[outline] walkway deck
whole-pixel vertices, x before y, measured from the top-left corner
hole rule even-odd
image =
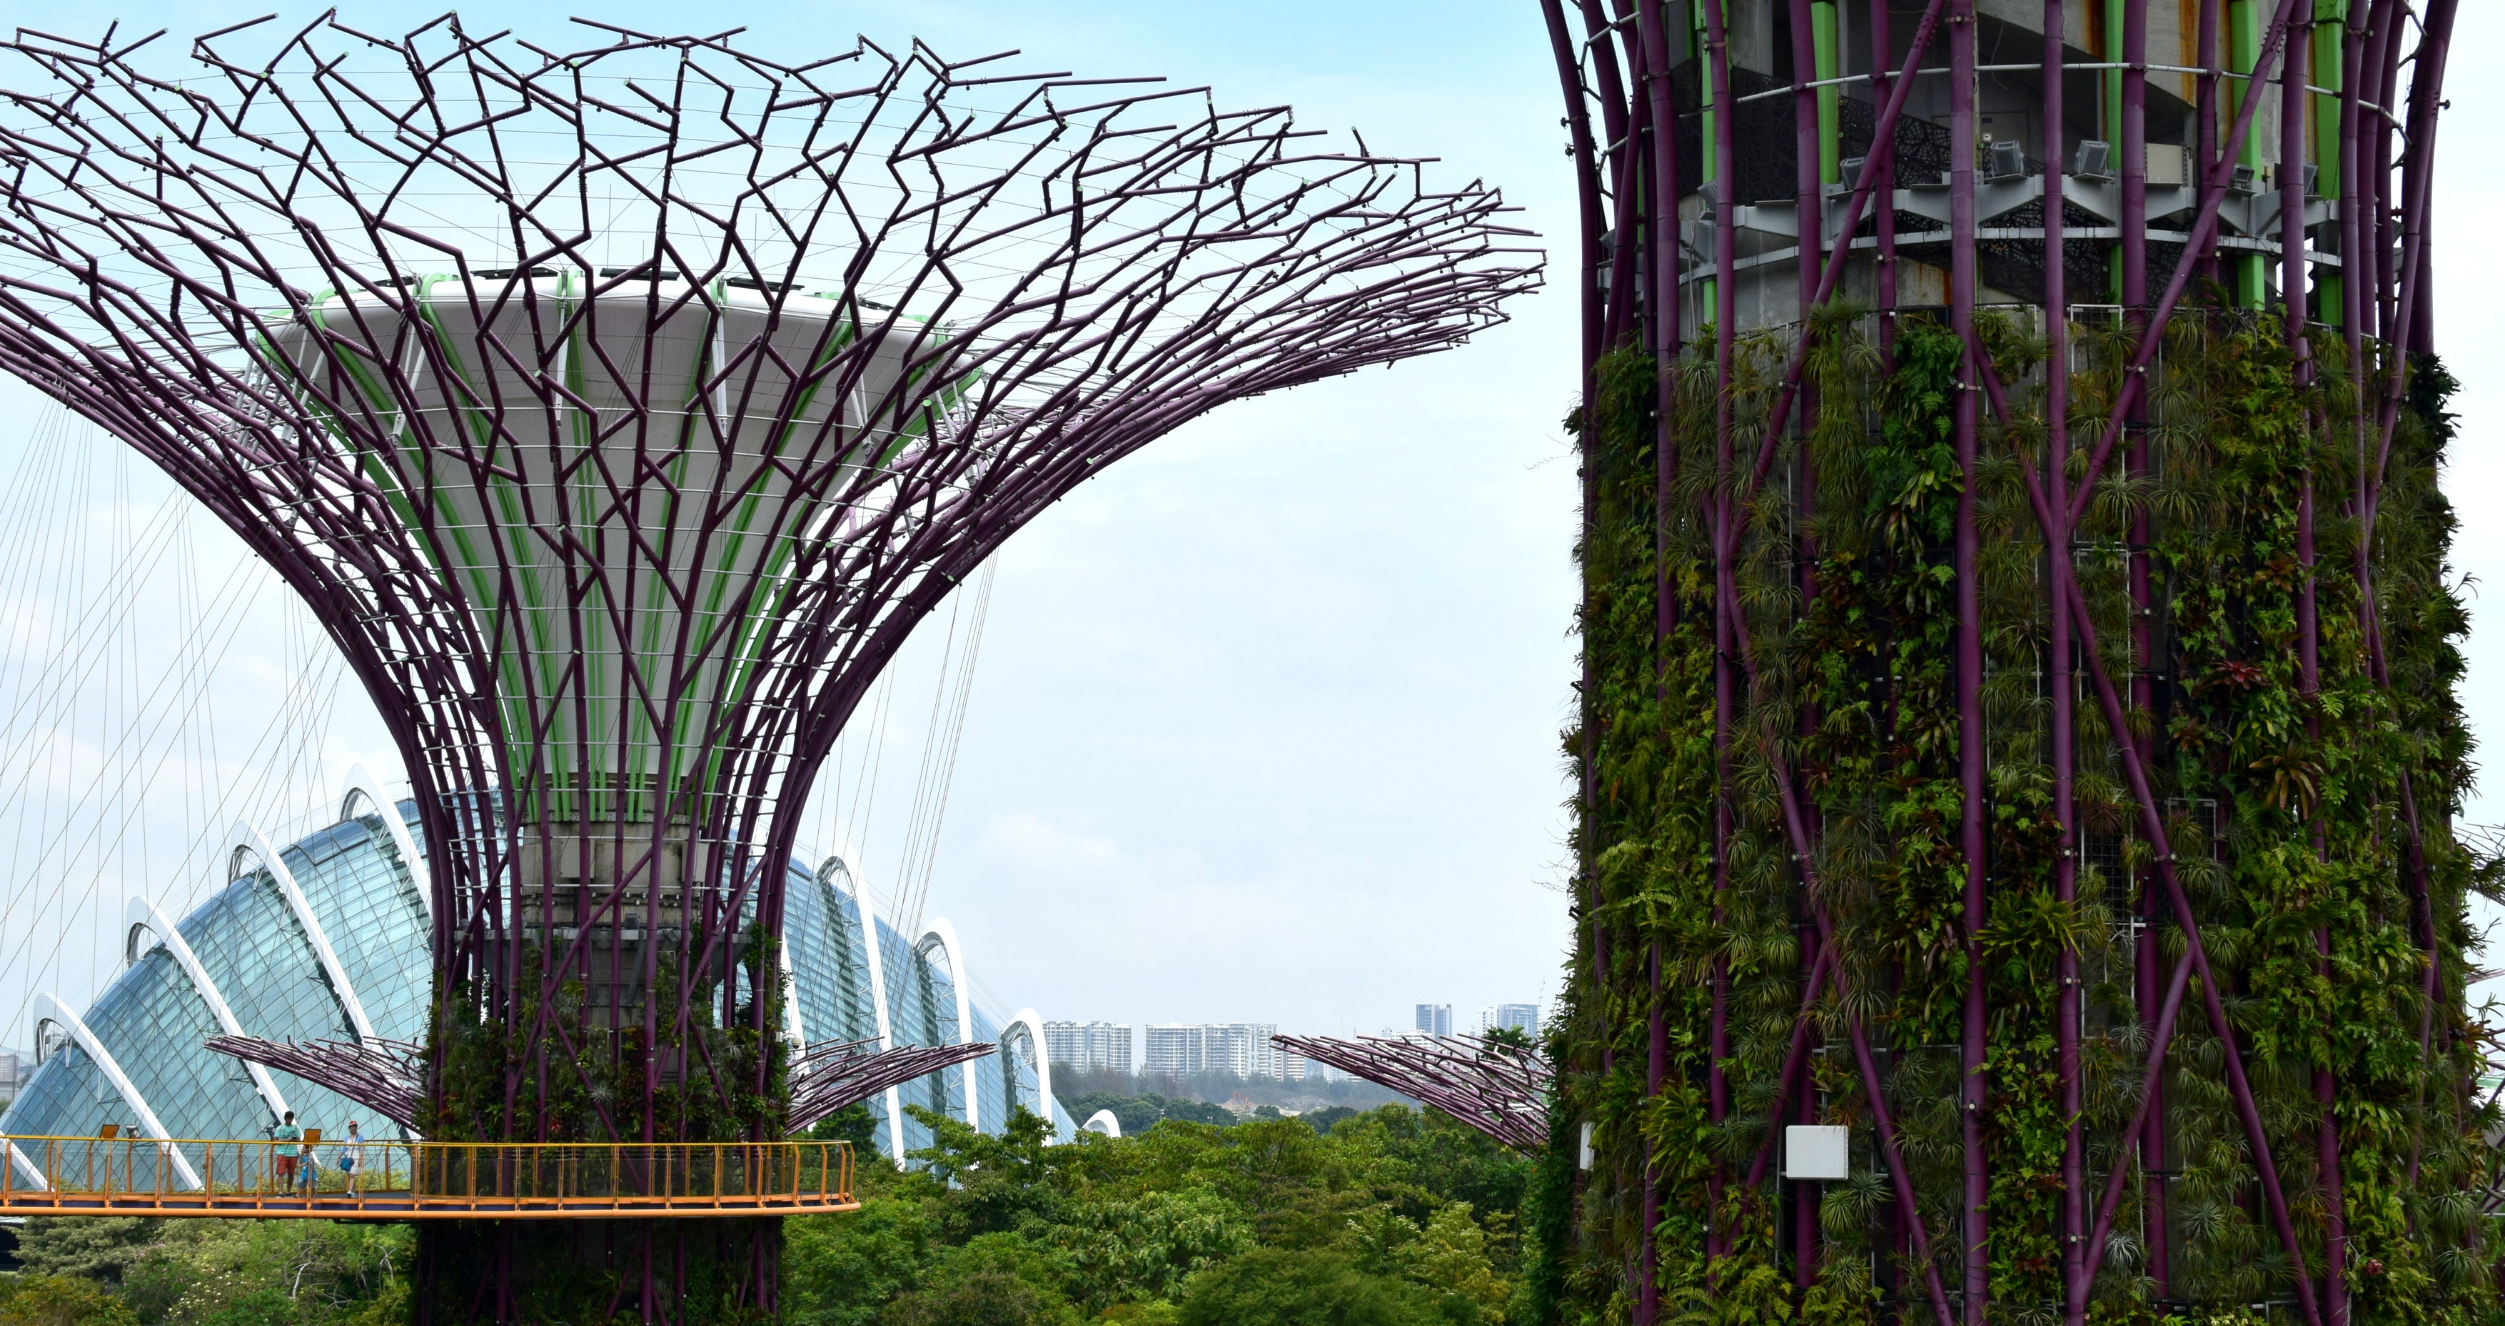
[[[81,1215],[353,1219],[476,1219],[643,1218],[769,1216],[854,1210],[852,1147],[838,1142],[679,1144],[502,1144],[365,1141],[351,1152],[332,1142],[315,1141],[311,1169],[296,1161],[299,1144],[252,1140],[26,1137],[0,1138],[10,1153],[0,1165],[0,1215]],[[361,1174],[343,1172],[340,1160],[355,1159]]]

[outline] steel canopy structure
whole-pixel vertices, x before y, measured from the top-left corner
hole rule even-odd
[[[1428,189],[1421,162],[1323,146],[1283,108],[1226,113],[1199,89],[1018,71],[1003,54],[962,62],[868,43],[815,64],[773,59],[716,37],[660,37],[592,24],[595,45],[563,52],[444,19],[389,39],[327,17],[292,33],[250,24],[197,38],[179,70],[153,38],[80,41],[24,32],[0,46],[0,364],[125,440],[207,504],[312,605],[380,710],[409,766],[430,861],[436,993],[419,1125],[430,1140],[768,1140],[782,1129],[794,1066],[779,1047],[783,863],[818,767],[874,676],[922,618],[1013,532],[1099,468],[1222,403],[1455,345],[1537,280],[1490,188]],[[612,1308],[656,1319],[772,1306],[773,1239],[728,1234],[709,1252],[626,1234],[597,1255],[456,1227],[427,1234],[437,1315],[519,1319],[588,1255],[615,1284]]]
[[[1523,1150],[1536,1150],[1548,1141],[1551,1073],[1536,1051],[1479,1036],[1327,1038],[1273,1035],[1274,1044],[1428,1104],[1500,1143]]]
[[[1597,1123],[1603,1160],[1576,1200],[1595,1302],[1650,1323],[1686,1294],[1729,1314],[1810,1312],[1921,1321],[2187,1319],[2248,1310],[2313,1326],[2492,1308],[2494,1239],[2481,1220],[2494,1106],[2471,1093],[2481,1036],[2465,1008],[2468,881],[2494,855],[2452,829],[2468,767],[2458,704],[2460,605],[2440,569],[2454,519],[2434,480],[2452,427],[2433,339],[2430,207],[2454,0],[1629,0],[1543,0],[1577,193],[1585,514],[1575,959],[1559,1049],[1560,1109]],[[1851,1181],[1783,1179],[1787,1128],[1852,1127]]]

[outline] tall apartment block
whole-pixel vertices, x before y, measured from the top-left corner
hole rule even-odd
[[[1269,1038],[1278,1031],[1275,1023],[1209,1023],[1205,1024],[1150,1024],[1146,1028],[1142,1071],[1152,1075],[1181,1077],[1204,1072],[1228,1073],[1245,1078],[1279,1078],[1281,1074],[1279,1055]]]
[[[1108,1070],[1129,1074],[1133,1064],[1133,1025],[1101,1021],[1046,1021],[1044,1029],[1048,1055],[1052,1062],[1083,1070]]]
[[[1504,1003],[1486,1007],[1480,1012],[1479,1029],[1482,1034],[1500,1028],[1520,1030],[1536,1039],[1539,1029],[1539,1005],[1527,1003]]]

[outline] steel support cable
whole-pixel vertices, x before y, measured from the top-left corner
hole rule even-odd
[[[982,657],[982,628],[992,612],[992,580],[999,570],[999,560],[984,561],[981,586],[974,601],[974,622],[967,627],[967,640],[957,666],[957,688],[947,726],[937,788],[937,803],[929,814],[929,827],[922,843],[922,876],[914,890],[914,911],[908,921],[922,926],[922,907],[929,904],[929,892],[932,888],[932,870],[939,854],[939,826],[946,820],[949,789],[957,780],[957,750],[964,737],[964,714],[974,691],[974,666]]]
[[[107,779],[112,778],[122,750],[118,742],[72,807],[73,814],[65,818],[61,827],[47,838],[32,865],[12,870],[17,879],[38,878],[45,864],[67,840],[75,814]],[[19,916],[19,902],[27,895],[14,891],[6,905],[0,907],[0,934],[16,933],[19,937],[15,952],[22,952],[34,931],[28,919]],[[231,645],[254,598],[229,593],[224,600],[228,614],[217,647],[220,658]],[[169,688],[185,679],[179,669],[162,676],[143,706],[155,716],[149,736],[169,721],[181,722],[190,716],[190,710],[178,715],[158,707],[155,700]],[[196,624],[177,656],[188,653],[193,644],[220,627],[212,618]],[[30,765],[11,788],[0,794],[0,801],[21,805],[26,780],[34,774]],[[68,886],[69,872],[64,871],[55,879],[53,891],[37,909],[38,914],[46,911]],[[230,581],[230,590],[251,584],[251,578],[238,575]],[[161,769],[166,756],[160,756],[156,769]]]
[[[949,692],[950,666],[965,605],[961,594],[952,594],[953,603],[938,654],[932,705],[918,759],[914,789],[909,805],[897,884],[897,914],[907,933],[913,933],[919,925],[922,901],[915,877],[925,820],[929,811],[934,769],[940,758],[939,748]]]
[[[73,862],[93,848],[104,827],[103,817],[83,814],[83,804],[64,819],[61,830],[46,848],[43,859],[48,860],[53,850],[59,847],[77,825],[84,823],[87,827],[86,835],[73,849],[68,859]],[[302,715],[301,707],[292,702],[282,706],[266,736],[275,736],[278,749],[274,754],[283,752]],[[148,768],[138,787],[138,794],[144,798],[173,756],[171,750],[162,752]],[[76,872],[66,869],[56,872],[53,892],[37,910],[39,916],[65,893]],[[57,940],[54,949],[38,969],[35,984],[40,985],[59,962],[60,946]],[[327,660],[319,666],[327,678],[326,695],[335,694],[337,679],[334,661]],[[121,762],[118,749],[102,766],[98,779],[110,776]],[[159,712],[159,726],[170,717],[179,722],[189,719],[190,713],[174,716]],[[25,951],[28,941],[22,941],[8,956],[12,960]],[[326,702],[323,711],[326,720],[328,707]],[[242,783],[238,788],[254,786]]]
[[[197,684],[191,684],[196,676],[187,661],[199,657],[204,647],[212,647],[220,660],[243,625],[243,619],[258,597],[258,584],[239,574],[228,582],[229,592],[220,592],[220,601],[214,608],[226,615],[221,622],[213,616],[197,620],[178,651],[178,658],[186,662],[170,670],[140,706],[140,711],[154,721],[140,736],[140,750],[153,746],[153,735],[167,722],[178,722],[178,727],[188,727],[188,721],[203,703],[203,694]],[[98,775],[98,782],[103,782],[123,760],[123,746],[134,732],[125,732],[122,742],[111,749]],[[169,684],[183,684],[183,690],[190,698],[179,710],[157,702]],[[70,830],[66,825],[46,846],[32,870],[39,870]],[[149,781],[174,754],[168,749],[150,769]],[[84,805],[95,789],[92,785],[73,807]],[[8,925],[8,917],[0,914],[0,925]],[[240,589],[250,589],[250,594],[240,594]]]
[[[20,602],[32,597],[31,587],[63,575],[63,567],[50,558],[33,554],[49,522],[40,515],[59,512],[65,505],[58,497],[63,475],[73,451],[67,424],[68,412],[55,407],[40,411],[30,442],[11,478],[5,517],[5,566],[0,572],[0,593]],[[25,675],[38,664],[33,652],[12,650],[0,664],[0,685],[22,694]]]

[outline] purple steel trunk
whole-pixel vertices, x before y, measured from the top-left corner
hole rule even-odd
[[[2357,0],[2314,37],[2316,0],[2265,0],[2233,20],[2235,55],[2255,71],[2229,88],[2229,0],[2009,6],[1927,0],[1907,46],[1893,40],[1914,5],[1874,0],[1842,32],[1843,143],[1823,138],[1814,0],[1671,0],[1658,4],[1581,1],[1582,31],[1551,25],[1575,117],[1599,117],[1609,146],[1577,157],[1607,179],[1611,270],[1583,290],[1599,354],[1633,340],[1663,365],[1650,474],[1653,649],[1675,651],[1681,614],[1713,613],[1711,650],[1696,646],[1698,747],[1710,685],[1711,792],[1690,806],[1715,936],[1787,916],[1796,948],[1724,949],[1628,922],[1644,962],[1582,969],[1590,1009],[1642,1009],[1647,1109],[1676,1108],[1684,1050],[1714,1151],[1697,1159],[1701,1292],[1765,1255],[1805,1309],[1835,1264],[1814,1181],[1776,1170],[1785,1128],[1844,1120],[1891,1196],[1868,1234],[1890,1313],[1925,1291],[1940,1319],[1982,1323],[2045,1295],[2073,1325],[2140,1282],[2166,1305],[2208,1283],[2178,1278],[2182,1224],[2169,1184],[2180,1117],[2213,1106],[2251,1166],[2246,1209],[2276,1261],[2271,1292],[2307,1326],[2344,1326],[2361,1307],[2354,1141],[2339,1129],[2345,1069],[2306,1067],[2295,1106],[2226,1011],[2245,973],[2202,946],[2205,877],[2177,867],[2169,822],[2212,816],[2182,840],[2231,857],[2226,815],[2179,794],[2184,739],[2165,722],[2207,678],[2179,673],[2181,580],[2163,502],[2099,505],[2121,492],[2167,492],[2168,334],[2197,347],[2215,313],[2202,284],[2226,253],[2263,255],[2282,304],[2259,314],[2287,348],[2297,389],[2315,391],[2318,323],[2335,321],[2366,405],[2338,442],[2357,462],[2338,517],[2353,527],[2355,642],[2377,687],[2393,687],[2373,536],[2399,450],[2412,355],[2431,350],[2433,150],[2455,0],[2430,2],[2420,27],[2402,0]],[[1908,972],[1868,954],[1869,856],[1827,870],[1834,818],[1868,813],[1826,802],[1839,718],[1885,734],[1901,713],[1895,694],[1854,713],[1806,693],[1804,641],[1873,553],[1830,537],[1821,464],[1847,447],[1824,308],[1842,293],[1873,302],[1872,364],[1900,369],[1907,302],[1963,349],[1944,408],[1955,510],[1941,543],[1951,632],[1936,638],[1953,720],[1956,985],[1930,1046],[1886,1046],[1883,1014]],[[2056,1195],[2035,1209],[2007,1182],[2002,1030],[2016,1018],[1988,970],[2006,897],[2041,886],[2066,917],[2116,911],[2107,978],[2091,977],[2084,939],[2066,939],[2046,961],[2044,1061],[2057,1085]],[[2404,842],[2423,1064],[2452,1053],[2461,1034],[2434,859],[2451,839],[2404,768],[2378,833]],[[2033,519],[2015,534],[2037,555],[2037,709],[2009,709],[1993,576],[2011,532],[1986,486],[2015,471]],[[2318,703],[2334,666],[2316,562],[2320,493],[2301,469],[2291,480],[2292,665],[2304,703]],[[1632,1310],[1650,1324],[1674,1304],[1677,1167],[1647,1166],[1640,1199],[1615,1219],[1642,1236]],[[2060,846],[2037,878],[1997,861],[2025,780],[1993,766],[2040,724],[2041,826]],[[1993,303],[2009,297],[2043,311],[2049,369],[1995,359]],[[2028,116],[2042,175],[1977,151],[1985,116]],[[2103,167],[2073,164],[2081,95],[2094,87],[2112,132]],[[1908,1067],[1953,1051],[1956,1076],[1925,1087],[1954,1111],[1906,1109]],[[2301,964],[2339,982],[2340,930],[2308,921]],[[2089,254],[2111,267],[2112,313],[2071,309]],[[2194,993],[2215,1048],[2188,1066],[2173,1037]],[[1710,155],[1704,196],[1675,183],[1681,134]],[[1671,1017],[1681,966],[1705,986],[1687,1042]],[[2087,793],[2094,767],[2125,785],[2118,833]],[[2136,1228],[2144,1263],[2099,1281],[2123,1221]],[[2237,179],[2246,144],[2275,133],[2274,180]],[[2129,1079],[2104,1091],[2092,1079],[2132,1023]],[[2109,18],[2112,44],[2083,62],[2066,30]],[[1582,752],[1587,798],[1613,743],[1643,735],[1614,732]],[[1713,324],[1711,349],[1681,343],[1682,310]],[[1958,1222],[1954,1258],[1924,1230],[1924,1213]],[[2336,201],[2308,198],[2307,168],[2334,172]],[[2181,143],[2188,189],[2150,161]],[[2119,317],[2118,363],[2086,326]],[[1818,1057],[1851,1051],[1842,1096]],[[2315,402],[2303,425],[2322,438],[2339,407]],[[1833,198],[1818,164],[1826,153],[1846,162]],[[2197,1071],[2214,1085],[2176,1093],[2169,1080]],[[1677,448],[1712,479],[1681,480]],[[1692,65],[1673,34],[1703,34]],[[1663,776],[1638,762],[1611,778]],[[2021,1255],[2049,1231],[2049,1258]]]

